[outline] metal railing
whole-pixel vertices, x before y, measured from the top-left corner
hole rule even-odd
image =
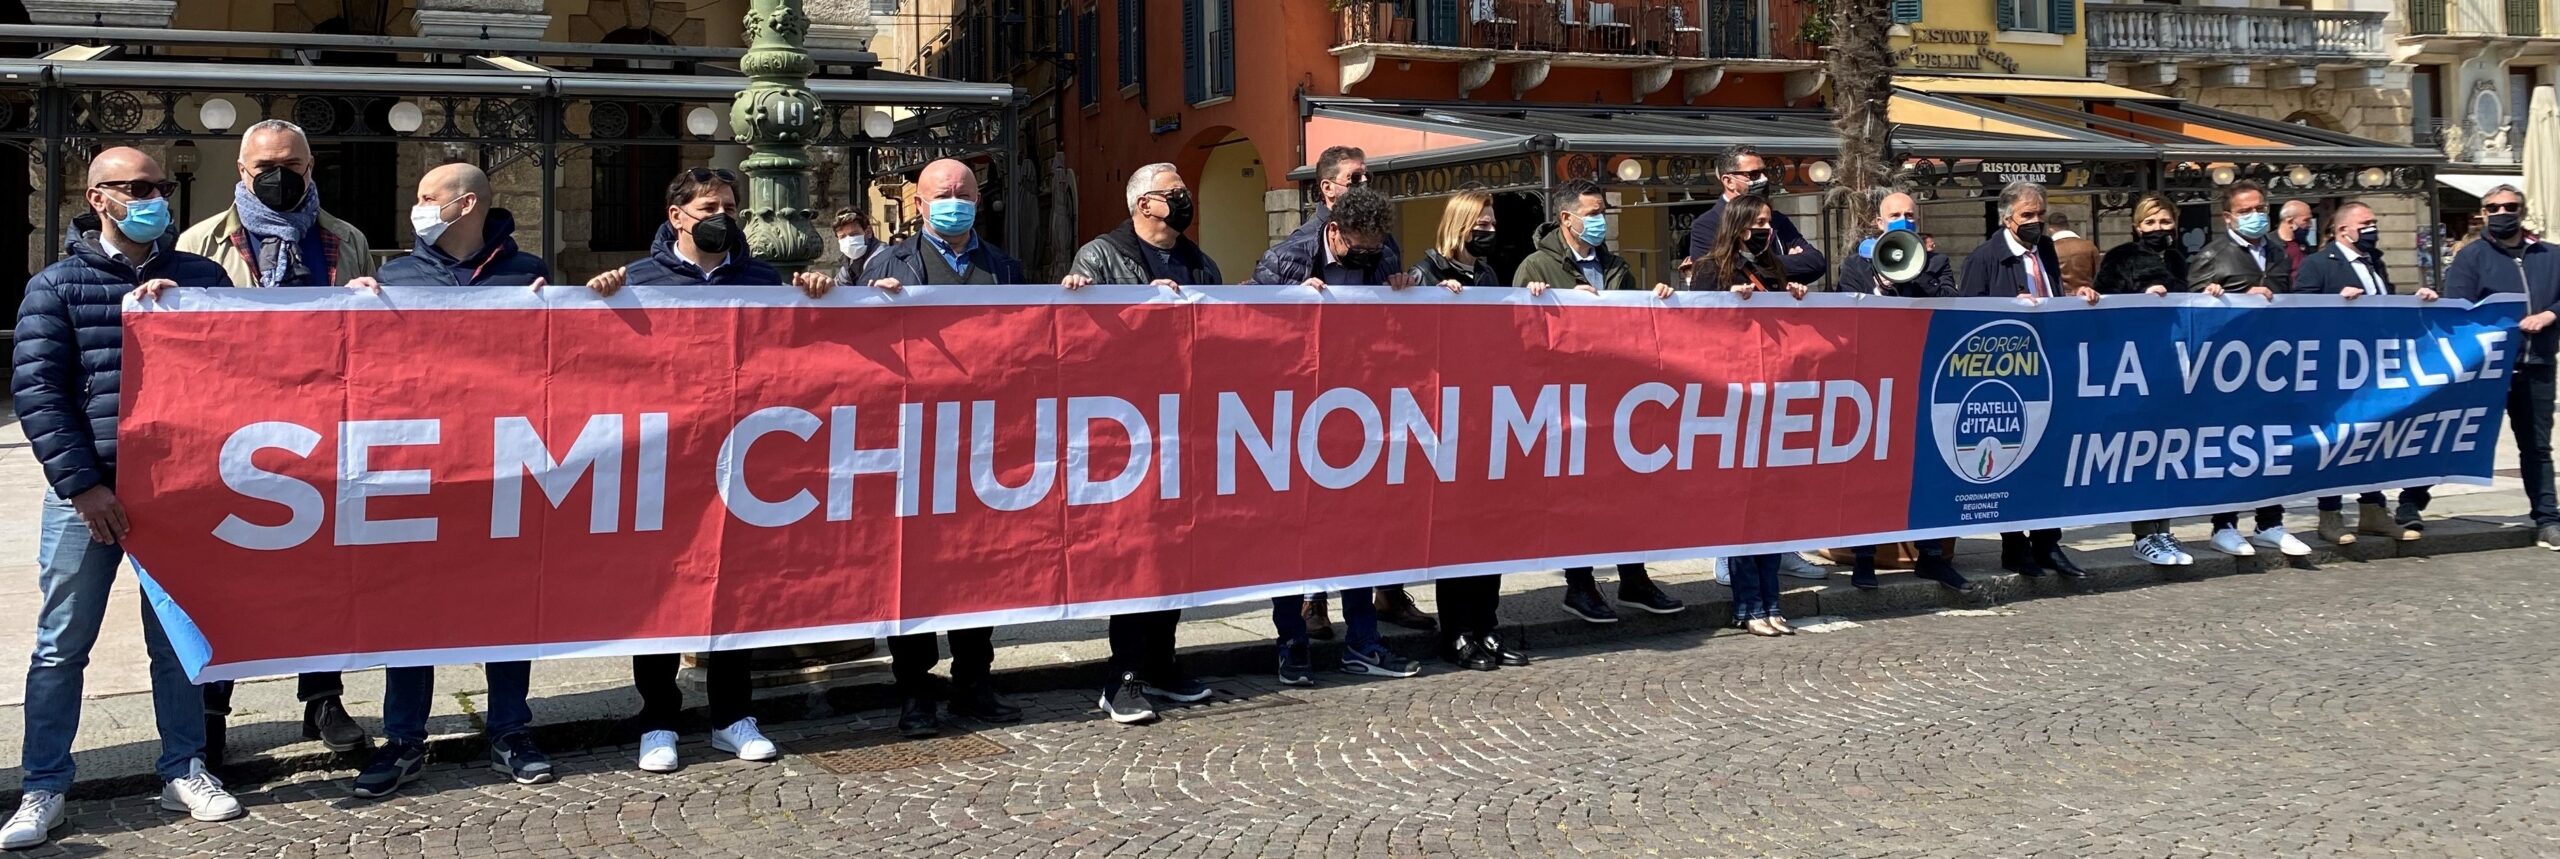
[[[1819,59],[1821,48],[1797,39],[1808,3],[1777,3],[1774,14],[1764,19],[1749,0],[1375,0],[1356,0],[1337,11],[1336,45],[1407,45],[1496,50],[1518,50],[1679,57]]]
[[[2175,6],[2143,4],[2090,4],[2086,6],[2088,49],[2094,53],[2207,57],[2276,58],[2310,57],[2343,59],[2388,60],[2384,37],[2384,13],[2266,8]],[[2411,0],[2413,8],[2430,0]]]

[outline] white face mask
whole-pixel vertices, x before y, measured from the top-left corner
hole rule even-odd
[[[430,244],[435,243],[452,222],[442,219],[441,214],[443,209],[454,204],[457,200],[441,204],[423,203],[412,207],[411,220],[414,233],[420,241]]]
[[[849,259],[860,257],[868,244],[868,237],[858,233],[838,238],[841,255]]]

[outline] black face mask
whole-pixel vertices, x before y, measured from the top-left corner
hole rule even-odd
[[[1758,176],[1749,180],[1744,193],[1755,196],[1767,197],[1772,189],[1773,182],[1765,176]]]
[[[2160,252],[2168,249],[2175,234],[2175,230],[2158,230],[2137,233],[2137,241],[2142,249],[2152,252]]]
[[[735,219],[726,213],[696,220],[689,232],[697,249],[708,254],[726,254],[730,249],[732,235],[737,228]]]
[[[1169,196],[1163,199],[1167,210],[1162,220],[1166,226],[1178,232],[1186,231],[1192,224],[1196,213],[1194,203],[1191,198],[1187,196]]]
[[[2033,222],[2020,225],[2015,229],[2016,237],[2020,243],[2032,247],[2039,244],[2046,236],[2046,229],[2044,224],[2040,222]]]
[[[1465,243],[1464,248],[1469,255],[1481,259],[1489,257],[1494,251],[1496,246],[1496,233],[1492,231],[1473,231]]]
[[[2522,229],[2521,214],[2512,212],[2502,212],[2487,216],[2484,226],[2485,231],[2493,238],[2503,241],[2513,239]]]
[[[2361,252],[2369,255],[2377,252],[2380,231],[2377,226],[2367,226],[2360,230],[2355,239],[2355,247]]]
[[[282,213],[298,211],[304,202],[308,192],[307,181],[300,173],[280,166],[271,166],[257,174],[252,181],[251,189],[258,200],[272,211]]]
[[[1752,229],[1747,234],[1744,243],[1745,248],[1755,254],[1765,251],[1769,246],[1771,239],[1771,231],[1766,229]]]

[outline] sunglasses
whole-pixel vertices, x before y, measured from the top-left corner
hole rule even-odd
[[[2519,203],[2490,203],[2483,206],[2484,212],[2493,214],[2500,213],[2519,213],[2523,211],[2523,205]]]
[[[136,179],[99,182],[91,187],[115,190],[134,199],[149,199],[169,196],[174,194],[180,185],[174,181],[153,181]]]
[[[1159,191],[1143,194],[1144,197],[1154,197],[1163,201],[1168,204],[1179,202],[1186,202],[1192,199],[1188,191]]]
[[[738,175],[728,170],[698,167],[688,168],[687,176],[696,184],[707,183],[716,180],[735,186],[739,181]]]
[[[1363,172],[1350,174],[1336,181],[1344,186],[1353,187],[1365,186],[1370,180],[1369,174]]]

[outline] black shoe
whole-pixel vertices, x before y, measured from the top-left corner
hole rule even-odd
[[[2024,577],[2035,578],[2043,576],[2046,572],[2037,566],[2031,556],[2028,539],[2025,534],[2003,533],[2001,539],[2001,556],[2000,565],[2002,569]]]
[[[1861,590],[1876,590],[1881,587],[1875,568],[1874,556],[1862,553],[1854,557],[1851,579],[1852,586]]]
[[[1652,613],[1666,615],[1680,613],[1686,609],[1685,603],[1670,596],[1648,580],[1627,581],[1622,579],[1618,591],[1618,602]]]
[[[1493,658],[1498,665],[1508,667],[1524,667],[1530,664],[1529,658],[1519,651],[1507,647],[1496,634],[1487,634],[1477,637],[1479,646],[1485,653]]]
[[[217,769],[222,765],[227,749],[227,717],[222,715],[206,714],[204,718],[205,740],[201,757],[208,769]]]
[[[416,778],[422,769],[426,751],[422,746],[413,745],[395,740],[387,742],[374,751],[372,758],[356,777],[351,788],[352,794],[358,798],[375,799],[386,797],[397,791],[399,787]]]
[[[1374,591],[1373,604],[1378,619],[1407,628],[1426,631],[1438,629],[1438,621],[1429,614],[1422,612],[1402,586],[1379,587]]]
[[[1569,586],[1562,605],[1566,611],[1588,622],[1598,624],[1616,623],[1619,616],[1598,593],[1596,587],[1575,587]]]
[[[1315,684],[1309,644],[1303,641],[1282,643],[1278,648],[1277,671],[1278,682],[1288,686],[1311,686]]]
[[[552,782],[556,776],[552,763],[533,741],[528,731],[518,731],[490,741],[488,756],[491,769],[507,776],[517,784],[530,785]]]
[[[1498,667],[1491,654],[1485,651],[1473,636],[1461,633],[1447,641],[1442,652],[1442,658],[1454,666],[1470,670],[1491,671]]]
[[[1023,718],[1023,711],[1003,699],[990,687],[983,683],[974,683],[963,686],[954,686],[949,707],[952,714],[994,724],[1008,724],[1018,722]]]
[[[318,740],[331,751],[345,753],[369,746],[371,741],[365,730],[353,720],[337,696],[307,702],[303,733],[305,739]]]
[[[1957,592],[1969,594],[1977,592],[1979,587],[1968,580],[1949,562],[1943,558],[1922,557],[1918,562],[1915,574],[1918,578],[1934,581]]]
[[[1122,724],[1143,724],[1155,721],[1158,717],[1152,703],[1143,690],[1144,685],[1134,672],[1123,673],[1117,683],[1102,690],[1098,705],[1112,722]]]
[[[2089,575],[2088,571],[2076,564],[2061,547],[2049,547],[2036,556],[2036,565],[2045,570],[2056,573],[2067,579],[2086,579]]]
[[[1207,700],[1216,694],[1214,689],[1190,677],[1177,675],[1172,677],[1142,682],[1142,693],[1152,699],[1162,699],[1185,704],[1196,703]]]
[[[2560,524],[2545,524],[2536,529],[2537,538],[2536,545],[2545,549],[2560,551]]]
[[[940,724],[934,701],[923,697],[909,697],[904,703],[898,723],[898,729],[902,736],[911,739],[931,738],[939,734]]]

